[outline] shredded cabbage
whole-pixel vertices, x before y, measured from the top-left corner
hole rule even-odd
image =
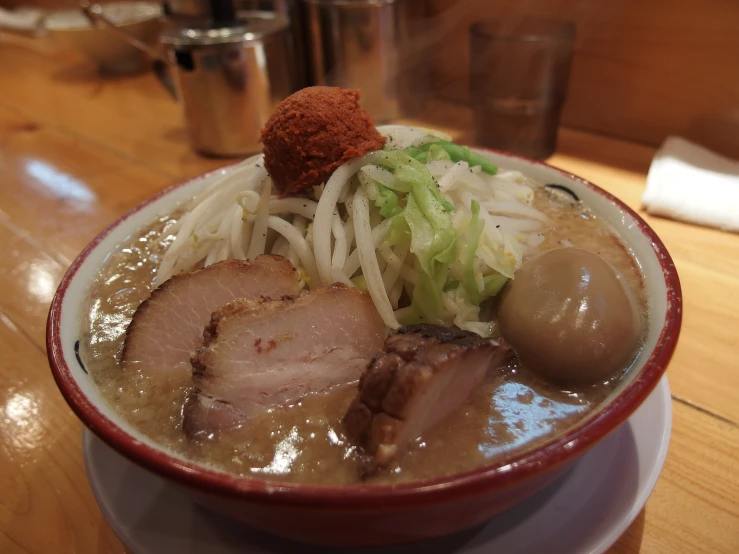
[[[501,290],[508,280],[508,278],[501,274],[493,274],[482,277],[484,285],[482,293],[482,297],[488,297],[495,296]]]
[[[486,158],[472,151],[467,146],[461,146],[445,140],[438,140],[440,141],[426,143],[420,146],[407,148],[406,150],[410,156],[422,163],[426,164],[432,161],[443,160],[450,160],[454,162],[465,161],[471,166],[479,166],[486,173],[493,175],[497,173],[497,167]]]
[[[403,151],[381,151],[371,156],[371,162],[392,170],[397,181],[408,188],[402,215],[410,231],[410,251],[415,255],[423,274],[414,289],[410,311],[405,321],[419,320],[442,322],[444,313],[441,301],[441,296],[446,279],[449,264],[456,258],[456,233],[446,206],[447,203],[441,195],[433,178],[426,167]]]
[[[484,224],[479,218],[480,204],[474,199],[471,204],[472,217],[470,222],[464,235],[465,250],[462,261],[464,266],[464,272],[463,285],[473,304],[479,305],[481,300],[478,286],[475,274],[475,266],[476,256],[480,241],[480,238],[484,229]]]

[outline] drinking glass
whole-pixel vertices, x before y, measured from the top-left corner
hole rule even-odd
[[[476,144],[511,152],[538,159],[547,158],[554,152],[561,109],[566,97],[576,30],[573,22],[534,18],[525,18],[516,20],[478,21],[470,27],[471,62],[470,79],[471,102],[474,113]]]

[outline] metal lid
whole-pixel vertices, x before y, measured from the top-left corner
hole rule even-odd
[[[269,36],[284,30],[288,27],[288,22],[285,18],[270,12],[239,12],[239,19],[235,25],[224,27],[213,27],[211,22],[204,21],[202,26],[186,25],[165,29],[161,32],[160,41],[165,44],[176,46],[200,46],[221,44],[243,42],[260,41]]]

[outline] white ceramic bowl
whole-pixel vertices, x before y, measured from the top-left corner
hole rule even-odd
[[[676,270],[662,242],[640,217],[617,199],[590,183],[542,163],[499,152],[479,150],[502,167],[520,170],[541,182],[566,186],[596,213],[609,222],[632,251],[643,272],[648,304],[648,326],[644,346],[632,368],[604,403],[573,428],[554,436],[537,448],[508,457],[468,472],[424,481],[391,485],[340,487],[287,484],[233,476],[189,461],[152,441],[133,428],[107,403],[74,355],[86,298],[96,275],[109,253],[131,234],[211,182],[229,167],[168,189],[130,212],[102,232],[76,259],[62,281],[50,310],[46,344],[53,374],[66,400],[86,425],[120,453],[167,478],[201,504],[260,529],[298,540],[335,545],[382,545],[426,539],[475,526],[528,497],[560,475],[594,445],[625,421],[644,401],[662,377],[676,345],[681,323],[681,292]]]
[[[93,25],[81,10],[56,10],[47,15],[44,21],[44,26],[51,38],[62,45],[80,52],[96,64],[101,72],[115,74],[139,71],[146,67],[146,55],[130,44],[114,30],[102,25]],[[102,5],[103,15],[114,23],[123,31],[150,45],[154,45],[157,41],[162,11],[161,5],[154,2],[116,2]]]

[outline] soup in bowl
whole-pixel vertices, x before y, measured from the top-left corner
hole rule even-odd
[[[255,527],[293,539],[328,545],[382,545],[422,540],[475,526],[537,492],[629,417],[658,383],[675,348],[681,321],[681,293],[675,268],[662,242],[638,215],[599,187],[545,164],[496,151],[466,148],[433,131],[396,126],[375,129],[349,93],[328,103],[348,107],[320,122],[322,99],[298,97],[298,114],[279,108],[263,133],[264,154],[173,187],[131,211],[100,234],[75,261],[61,283],[50,312],[47,340],[51,368],[63,394],[82,422],[122,454],[166,478],[203,505]],[[307,137],[294,121],[311,129]]]

